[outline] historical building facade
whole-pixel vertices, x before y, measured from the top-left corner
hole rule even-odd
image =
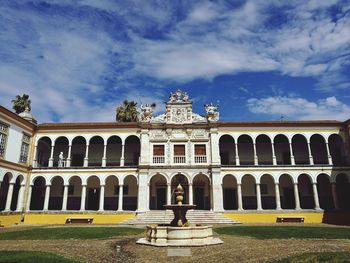
[[[349,145],[350,121],[278,121],[256,122],[220,122],[217,105],[209,104],[205,105],[206,116],[201,116],[192,112],[192,103],[186,93],[179,90],[170,95],[164,114],[153,116],[153,108],[149,105],[142,105],[138,123],[58,123],[36,124],[28,112],[21,117],[4,108],[0,107],[0,210],[4,212],[15,211],[23,213],[42,212],[76,212],[97,211],[101,213],[117,213],[121,211],[132,211],[143,212],[163,209],[163,205],[173,203],[175,186],[180,182],[185,190],[185,203],[196,204],[198,210],[212,210],[216,212],[254,210],[350,210],[350,174]]]

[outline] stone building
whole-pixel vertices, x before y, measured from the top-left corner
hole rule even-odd
[[[197,210],[210,210],[216,213],[228,213],[234,217],[248,212],[255,213],[319,211],[344,211],[350,209],[350,167],[349,152],[350,120],[342,122],[325,120],[313,121],[291,121],[225,122],[219,121],[218,105],[205,104],[206,116],[200,116],[192,111],[192,104],[186,92],[178,91],[170,94],[164,114],[153,116],[153,107],[142,104],[138,123],[109,122],[105,123],[50,123],[36,124],[30,112],[20,116],[0,106],[0,209],[3,216],[20,214],[22,218],[35,213],[46,214],[115,214],[133,211],[141,213],[151,210],[163,210],[163,205],[175,202],[173,192],[179,182],[185,188],[185,203],[197,205]]]

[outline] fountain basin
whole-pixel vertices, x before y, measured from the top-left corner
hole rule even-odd
[[[167,246],[201,246],[219,244],[224,243],[218,238],[213,237],[212,225],[189,226],[181,227],[171,226],[167,226],[149,225],[146,229],[146,237],[138,240],[137,244],[149,245],[162,247]]]

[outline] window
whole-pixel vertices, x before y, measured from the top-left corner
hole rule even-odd
[[[185,145],[174,145],[174,156],[185,156]]]
[[[1,123],[0,124],[0,157],[4,157],[5,156],[6,142],[7,144],[8,128],[9,126],[5,124]]]
[[[197,155],[205,156],[206,154],[206,146],[205,144],[201,144],[199,145],[195,145],[195,155],[199,156]]]
[[[164,150],[164,145],[153,145],[153,156],[164,156],[165,151]]]
[[[27,163],[28,157],[29,148],[30,136],[26,134],[23,134],[22,141],[20,156],[20,160],[18,161],[21,163]]]

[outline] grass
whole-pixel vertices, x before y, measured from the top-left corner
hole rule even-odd
[[[232,226],[230,227],[215,228],[215,231],[219,234],[231,235],[246,236],[253,237],[259,239],[286,239],[290,238],[301,239],[350,239],[350,228],[321,227],[292,226]]]
[[[130,228],[108,227],[59,227],[55,228],[35,228],[28,230],[24,230],[9,232],[0,233],[0,240],[41,240],[64,239],[92,239],[107,238],[117,236],[126,236],[139,234],[143,232],[143,229]]]
[[[39,262],[62,263],[77,263],[80,261],[77,261],[65,258],[61,256],[50,253],[43,252],[29,251],[0,251],[0,262],[12,263],[35,263]]]
[[[335,263],[346,262],[350,262],[350,253],[348,252],[321,252],[319,253],[307,253],[300,255],[285,258],[280,260],[274,261],[272,262],[277,263],[307,263],[312,262],[310,263],[325,262]]]

